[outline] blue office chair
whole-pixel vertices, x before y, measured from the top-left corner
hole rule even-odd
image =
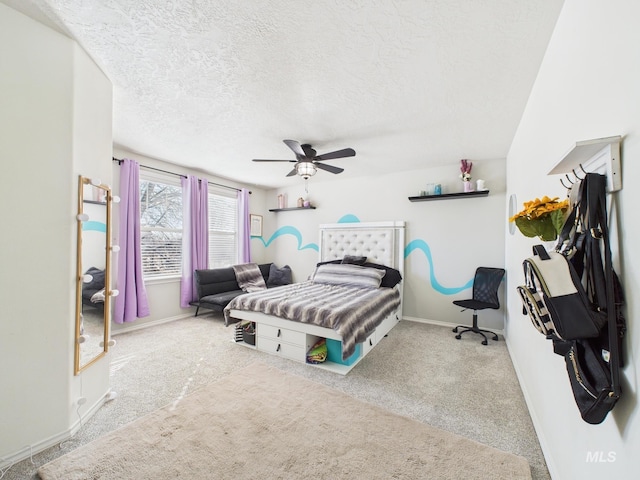
[[[498,289],[506,270],[500,268],[478,267],[475,274],[473,285],[473,298],[465,300],[456,300],[452,302],[456,305],[463,307],[463,311],[467,309],[473,309],[473,322],[471,327],[460,325],[452,329],[453,333],[459,333],[454,337],[460,340],[462,333],[471,332],[482,335],[484,339],[481,343],[486,346],[488,342],[485,333],[492,334],[494,342],[498,340],[498,335],[493,332],[478,328],[477,319],[477,310],[490,309],[498,309],[500,306],[498,296]],[[464,329],[458,332],[459,327]]]

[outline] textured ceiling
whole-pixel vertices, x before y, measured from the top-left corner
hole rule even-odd
[[[314,145],[319,154],[348,147],[356,149],[356,157],[329,161],[345,169],[342,178],[450,164],[455,165],[462,157],[477,161],[506,157],[563,1],[559,0],[305,0],[1,0],[8,5],[55,26],[77,40],[112,81],[114,88],[114,144],[128,150],[246,183],[273,187],[293,184],[301,179],[285,177],[292,165],[285,163],[253,163],[251,158],[296,158],[281,140],[293,139]],[[321,170],[312,181],[328,181],[335,177]]]

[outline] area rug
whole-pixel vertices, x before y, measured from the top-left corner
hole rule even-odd
[[[43,480],[60,479],[253,479],[348,479],[355,478],[378,479],[531,479],[530,467],[524,458],[499,450],[390,412],[355,399],[338,391],[264,364],[257,363],[239,370],[220,380],[40,467],[38,473]]]

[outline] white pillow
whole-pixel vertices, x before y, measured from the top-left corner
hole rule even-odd
[[[100,303],[105,301],[105,290],[103,287],[103,289],[97,292],[92,295],[90,301],[93,303]]]
[[[350,264],[325,264],[317,267],[312,279],[313,282],[318,283],[332,285],[343,285],[374,289],[380,287],[381,281],[386,273],[384,270],[371,268]]]

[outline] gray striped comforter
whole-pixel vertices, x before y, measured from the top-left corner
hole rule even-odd
[[[387,288],[369,289],[340,285],[328,285],[307,281],[238,296],[231,301],[224,310],[225,324],[229,326],[230,313],[231,309],[255,311],[289,320],[317,325],[335,330],[342,338],[344,360],[354,353],[356,344],[364,341],[386,317],[400,305],[400,296],[398,290]]]

